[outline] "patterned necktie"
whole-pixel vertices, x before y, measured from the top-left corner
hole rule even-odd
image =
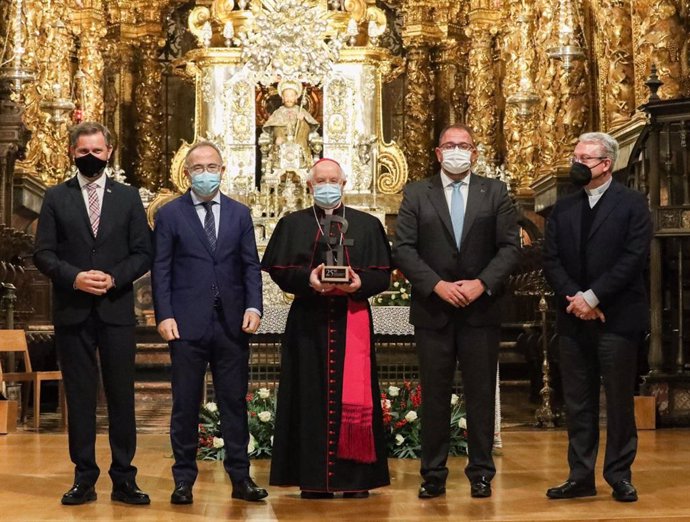
[[[463,181],[453,182],[453,190],[451,198],[451,217],[454,234],[457,246],[460,246],[464,220],[464,199],[461,191],[461,187],[464,182]]]
[[[202,203],[206,211],[204,222],[204,230],[206,234],[208,241],[212,251],[215,251],[217,241],[215,225],[215,220],[214,215],[212,209],[213,201],[208,201]]]
[[[97,236],[100,218],[100,205],[97,190],[97,186],[95,182],[93,182],[86,185],[88,196],[88,209],[91,226],[94,236]]]

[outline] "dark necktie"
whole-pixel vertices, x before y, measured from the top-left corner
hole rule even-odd
[[[206,211],[204,222],[204,230],[206,234],[208,241],[212,251],[215,251],[217,239],[216,234],[215,224],[215,220],[214,215],[212,209],[213,201],[208,201],[201,203]]]

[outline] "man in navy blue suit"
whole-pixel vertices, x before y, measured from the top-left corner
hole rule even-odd
[[[232,497],[255,502],[267,496],[266,490],[258,487],[249,476],[247,408],[245,399],[248,382],[249,335],[258,330],[262,309],[261,276],[252,220],[248,208],[220,193],[219,188],[224,169],[220,150],[212,142],[199,142],[190,149],[185,160],[185,173],[191,182],[191,190],[160,209],[156,217],[152,281],[156,318],[160,335],[169,342],[172,364],[172,384],[173,402],[170,433],[175,461],[172,469],[175,487],[170,500],[174,504],[189,504],[193,502],[192,488],[198,473],[196,462],[198,418],[206,368],[210,363],[221,420],[225,451],[224,465],[233,485]]]
[[[646,196],[613,180],[612,173],[619,147],[615,139],[604,133],[596,132],[581,135],[575,148],[570,175],[573,183],[584,188],[559,200],[550,214],[546,227],[544,253],[544,272],[558,299],[557,322],[560,361],[564,398],[567,410],[569,477],[563,484],[547,490],[547,497],[555,499],[595,496],[595,465],[599,441],[599,395],[602,380],[605,389],[607,416],[607,439],[603,473],[617,501],[628,502],[637,501],[637,492],[631,481],[631,466],[636,455],[637,437],[634,415],[634,390],[637,371],[637,352],[643,332],[649,325],[649,309],[643,274],[648,259],[652,227]]]

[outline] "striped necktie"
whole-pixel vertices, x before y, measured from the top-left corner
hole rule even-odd
[[[97,186],[95,182],[93,182],[86,185],[88,196],[88,209],[91,226],[94,236],[97,236],[100,218],[100,205],[97,190]]]

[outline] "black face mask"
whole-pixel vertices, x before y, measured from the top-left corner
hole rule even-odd
[[[605,171],[593,177],[591,169],[601,164],[604,160],[602,160],[592,167],[590,167],[582,163],[574,162],[571,166],[569,175],[572,183],[577,186],[583,187],[589,184],[593,179],[597,179],[604,175]]]
[[[75,165],[83,176],[90,178],[97,176],[107,165],[107,161],[97,157],[90,153],[74,159]]]
[[[571,182],[575,185],[579,187],[583,187],[590,183],[592,179],[592,173],[590,167],[582,163],[574,162],[571,166],[569,174]]]

